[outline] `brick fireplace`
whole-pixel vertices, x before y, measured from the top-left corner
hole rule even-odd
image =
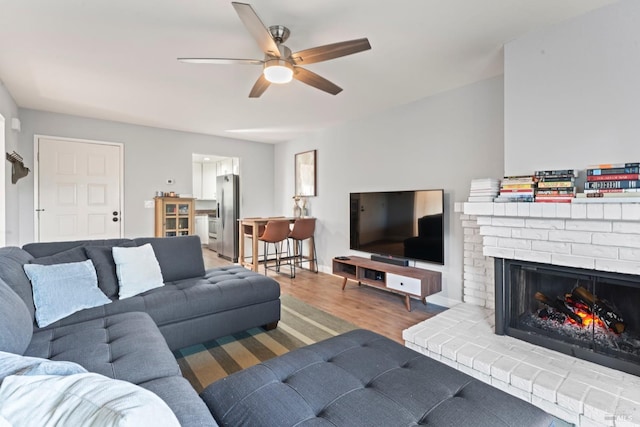
[[[496,317],[495,334],[508,335],[535,344],[618,370],[640,376],[640,276],[630,275],[514,260],[496,259]]]
[[[502,262],[521,261],[528,265],[547,267],[551,270],[566,268],[629,278],[640,277],[640,204],[602,203],[597,204],[465,203],[461,217],[464,233],[464,303],[454,307],[439,315],[404,331],[406,345],[530,402],[564,420],[579,426],[640,426],[640,377],[555,351],[560,349],[551,345],[551,349],[513,337],[496,335],[504,325],[496,325],[496,263],[498,280],[502,280],[504,271]],[[637,321],[637,309],[631,315]],[[502,301],[503,295],[499,290],[498,298]]]

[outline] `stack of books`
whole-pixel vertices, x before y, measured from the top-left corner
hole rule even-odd
[[[572,169],[565,169],[563,170],[554,170],[536,171],[535,176],[537,179],[537,187],[535,197],[535,202],[570,203],[575,198],[576,190],[575,180],[578,174],[576,170]]]
[[[588,166],[586,181],[584,185],[584,193],[576,195],[583,202],[603,202],[609,199],[615,199],[616,202],[640,202],[640,162],[634,163],[606,164],[593,165]]]
[[[501,182],[499,196],[494,200],[497,202],[533,202],[536,185],[536,180],[534,176],[530,175],[523,175],[521,176],[505,176]]]
[[[481,179],[472,179],[471,184],[470,192],[468,200],[470,202],[493,202],[498,193],[500,184],[499,179],[492,178],[485,178]]]

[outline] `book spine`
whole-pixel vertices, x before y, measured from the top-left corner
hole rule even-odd
[[[597,192],[595,193],[587,193],[584,195],[588,198],[630,198],[640,200],[640,193],[636,192],[620,192],[616,193],[608,192]]]
[[[508,188],[504,189],[501,189],[500,193],[520,193],[531,194],[535,191],[534,190],[533,188]]]
[[[571,203],[573,199],[574,198],[560,199],[554,199],[548,198],[550,199],[536,199],[535,202],[538,203]]]
[[[503,180],[514,180],[529,181],[533,179],[533,175],[517,175],[513,176],[505,176],[504,175]]]
[[[631,163],[617,163],[603,164],[599,164],[587,166],[587,169],[604,169],[619,168],[623,168],[640,167],[640,162],[633,162]]]
[[[628,189],[618,188],[601,188],[599,189],[584,189],[584,193],[586,194],[595,193],[627,193],[640,192],[640,188],[632,188]]]
[[[551,188],[556,187],[561,188],[568,187],[572,187],[576,184],[572,181],[544,181],[538,183],[538,188]]]
[[[521,180],[505,179],[500,182],[501,185],[510,185],[527,184],[531,184],[535,182],[533,179]]]
[[[587,181],[595,181],[616,180],[640,180],[640,174],[611,174],[609,175],[591,175],[587,177]]]
[[[535,185],[531,183],[526,184],[522,183],[519,184],[509,184],[503,185],[502,184],[501,189],[532,189]]]
[[[567,176],[576,177],[577,175],[575,170],[573,169],[567,169],[563,170],[552,170],[540,171],[536,171],[534,175],[537,177],[561,176]]]
[[[539,189],[536,194],[539,195],[571,195],[575,194],[575,188],[571,189],[566,188],[562,188],[560,189]]]
[[[586,189],[623,189],[636,188],[640,187],[640,180],[616,180],[614,181],[591,181],[585,182],[584,187]]]
[[[640,167],[636,166],[637,167],[628,167],[608,168],[602,169],[598,168],[592,169],[587,169],[587,176],[611,175],[616,174],[635,174],[640,173]]]
[[[568,181],[575,182],[575,177],[567,175],[557,175],[559,176],[554,176],[540,177],[538,182],[551,182],[564,181]]]

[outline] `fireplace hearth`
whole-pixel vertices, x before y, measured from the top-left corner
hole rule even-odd
[[[640,376],[640,277],[631,275],[536,263],[525,261],[495,258],[496,334],[507,335],[541,346],[635,375]]]

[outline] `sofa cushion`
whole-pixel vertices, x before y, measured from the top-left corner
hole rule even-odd
[[[30,313],[33,322],[35,311],[35,307],[33,303],[32,289],[30,282],[23,269],[23,265],[30,262],[33,258],[31,254],[24,250],[17,247],[5,247],[0,249],[0,278],[4,280],[24,302]]]
[[[35,315],[39,327],[44,327],[80,310],[107,304],[111,302],[97,286],[97,275],[90,259],[82,262],[78,262],[48,265],[25,264],[24,269],[32,284],[34,302],[36,309]]]
[[[33,321],[28,309],[19,296],[5,283],[3,279],[0,279],[0,351],[19,354],[23,354],[29,344],[32,337],[33,327]]]
[[[168,238],[141,238],[135,239],[136,244],[139,246],[149,243],[151,244],[162,271],[164,282],[172,282],[190,278],[203,276],[205,272],[204,263],[199,236],[191,235],[193,236],[180,236]]]
[[[180,427],[179,421],[163,400],[153,393],[145,389],[124,381],[116,380],[93,373],[84,373],[65,376],[48,375],[34,376],[12,376],[5,379],[0,390],[0,414],[15,425],[41,426],[48,425],[90,425],[96,427],[134,427],[150,425],[161,427]]]
[[[68,263],[81,262],[87,260],[88,258],[83,247],[79,246],[51,255],[33,259],[28,262],[33,264],[46,265],[52,265],[57,264]]]
[[[263,426],[300,425],[418,425],[495,427],[522,426],[553,426],[553,417],[536,407],[437,361],[429,358],[375,333],[363,330],[355,330],[313,345],[298,349],[226,377],[207,387],[201,394],[219,425],[232,426],[248,423]]]
[[[178,364],[153,320],[146,313],[130,312],[60,327],[54,327],[43,330],[36,330],[24,355],[55,360],[63,360],[77,363],[89,370],[112,378],[125,380],[135,384],[172,375],[180,375]]]
[[[159,326],[230,310],[279,299],[280,289],[278,281],[236,265],[210,269],[203,276],[167,283],[163,286],[123,300],[114,301],[109,304],[75,313],[57,322],[52,326],[62,326],[120,313],[135,311],[147,312]]]
[[[116,272],[118,277],[119,299],[123,299],[131,297],[155,288],[164,286],[162,274],[156,257],[153,248],[149,243],[141,246],[128,248],[116,247],[112,247],[113,258],[116,265]]]
[[[112,247],[108,246],[85,246],[84,249],[89,259],[91,259],[96,270],[98,281],[98,285],[108,298],[112,298],[117,297],[119,288],[118,287],[118,279],[116,271],[116,267],[112,252]],[[129,241],[116,246],[120,247],[132,247],[136,245],[133,241]]]

